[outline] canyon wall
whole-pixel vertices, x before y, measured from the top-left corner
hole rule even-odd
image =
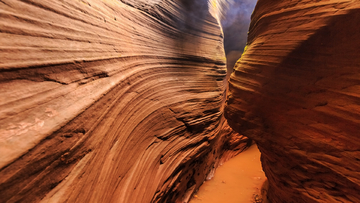
[[[211,178],[216,167],[222,162],[242,150],[249,141],[229,128],[223,116],[222,109],[224,102],[224,80],[226,73],[222,34],[217,20],[210,15],[207,0],[142,1],[134,0],[47,0],[2,0],[0,4],[0,190],[1,202],[140,202],[185,202],[206,178]]]
[[[253,13],[245,52],[237,63],[228,83],[230,91],[225,110],[225,116],[233,129],[255,140],[262,154],[261,161],[269,183],[268,198],[271,202],[303,203],[320,202],[360,202],[360,87],[360,2],[353,0],[329,0],[325,1],[293,0],[276,1],[272,0],[259,0]]]

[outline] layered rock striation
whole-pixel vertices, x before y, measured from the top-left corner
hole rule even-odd
[[[360,141],[359,137],[360,127],[360,42],[359,38],[360,6],[359,1],[343,0],[315,1],[303,0],[270,1],[259,0],[253,14],[248,37],[248,44],[242,57],[237,63],[229,81],[230,92],[225,110],[225,115],[233,129],[255,140],[262,154],[262,164],[269,182],[268,197],[271,202],[325,202],[360,202]]]
[[[209,14],[208,2],[204,0],[150,1],[112,0],[40,1],[5,0],[0,2],[0,190],[1,202],[186,202],[206,177],[210,178],[219,163],[242,150],[248,140],[231,130],[223,117],[222,108],[225,88],[223,82],[226,72],[222,36],[217,20]]]

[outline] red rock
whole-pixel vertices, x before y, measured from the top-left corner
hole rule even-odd
[[[208,12],[208,1],[100,1],[96,0],[76,1],[45,1],[35,0],[27,1],[5,0],[0,2],[1,13],[0,30],[0,186],[1,202],[180,202],[186,200],[216,168],[220,161],[227,159],[242,150],[248,141],[228,127],[222,112],[224,93],[223,79],[226,75],[221,32],[217,22]]]
[[[225,115],[233,129],[255,140],[262,154],[262,164],[269,181],[268,199],[272,202],[360,202],[360,142],[359,138],[360,122],[359,72],[360,68],[360,41],[358,37],[360,17],[360,3],[356,1],[337,0],[323,1],[291,0],[283,1],[271,1],[259,0],[252,17],[246,51],[236,65],[229,81],[230,91],[225,111]]]

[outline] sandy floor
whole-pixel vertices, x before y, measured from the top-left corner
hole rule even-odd
[[[264,173],[262,170],[260,160],[260,152],[255,144],[251,148],[228,161],[218,168],[213,179],[204,183],[193,197],[190,203],[250,203],[255,202],[255,198],[260,198],[261,187],[266,178]]]

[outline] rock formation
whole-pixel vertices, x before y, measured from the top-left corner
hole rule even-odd
[[[0,92],[0,192],[1,202],[142,202],[185,202],[207,177],[211,175],[219,163],[242,150],[248,140],[231,130],[223,117],[222,111],[224,95],[225,60],[221,32],[216,19],[209,14],[207,0],[159,0],[155,1],[135,0],[27,0],[2,0],[0,4]]]
[[[360,202],[360,141],[359,137],[360,127],[360,38],[360,2],[353,0],[330,0],[326,1],[292,0],[277,1],[271,0],[259,0],[252,16],[248,39],[248,44],[242,57],[237,63],[229,81],[230,92],[225,110],[225,116],[233,129],[255,140],[262,154],[262,164],[269,182],[268,199],[272,202],[300,203],[323,202]]]

